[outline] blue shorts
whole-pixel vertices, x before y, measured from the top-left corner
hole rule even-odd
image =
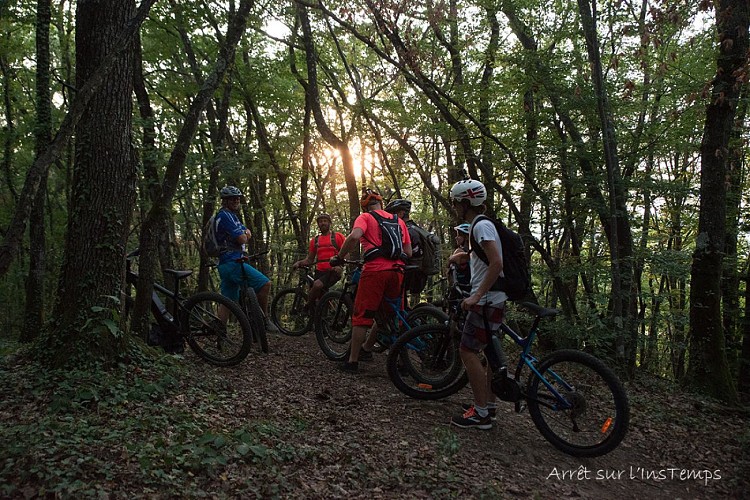
[[[228,262],[218,265],[218,269],[221,280],[220,286],[222,295],[232,300],[239,301],[240,288],[243,278],[242,268],[239,266],[244,266],[246,284],[258,293],[270,280],[263,274],[253,267],[246,263]]]

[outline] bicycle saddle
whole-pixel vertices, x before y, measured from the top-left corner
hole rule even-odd
[[[529,302],[519,302],[518,305],[533,312],[537,316],[541,318],[552,317],[556,316],[560,311],[557,309],[545,308],[537,304]]]
[[[192,270],[181,270],[165,269],[164,272],[167,273],[171,274],[177,279],[182,279],[187,277],[191,275],[193,272]]]

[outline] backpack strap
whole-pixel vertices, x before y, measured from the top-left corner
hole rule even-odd
[[[339,246],[336,240],[336,233],[332,232],[329,236],[330,240],[330,243],[336,251],[340,250]],[[314,240],[314,250],[317,254],[317,252],[319,245],[319,239],[320,235],[316,235],[315,239]]]
[[[475,224],[483,220],[491,221],[497,232],[499,240],[502,238],[498,225],[500,222],[485,215],[479,215],[473,222],[470,228],[470,240],[471,242],[468,254],[475,252],[476,254],[485,265],[489,265],[489,260],[484,250],[474,236],[473,232]],[[501,283],[502,277],[498,276],[489,291],[501,291],[502,287]],[[502,248],[502,243],[500,240],[501,248]],[[501,251],[501,259],[502,257],[502,250]]]

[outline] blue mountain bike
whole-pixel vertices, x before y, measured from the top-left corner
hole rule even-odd
[[[605,454],[616,448],[624,438],[629,424],[629,402],[624,388],[615,373],[600,360],[592,355],[578,350],[556,350],[539,361],[531,352],[542,319],[555,317],[558,311],[527,302],[517,304],[535,315],[533,326],[525,338],[503,323],[500,328],[500,335],[506,335],[521,349],[515,364],[508,364],[503,353],[490,344],[485,352],[485,357],[493,370],[492,391],[501,400],[515,403],[516,412],[520,412],[527,407],[532,420],[545,439],[565,453],[580,457],[593,457]],[[459,359],[460,319],[462,314],[453,317],[449,325],[424,325],[405,332],[391,347],[387,361],[388,374],[395,386],[406,395],[418,399],[440,399],[455,393],[467,384],[466,370],[457,368],[455,359]],[[454,304],[459,304],[462,298],[455,298]]]

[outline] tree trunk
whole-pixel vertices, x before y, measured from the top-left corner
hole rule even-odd
[[[297,10],[303,34],[303,38],[307,67],[307,81],[305,86],[306,98],[310,104],[315,122],[319,133],[328,144],[338,150],[341,156],[349,201],[351,224],[360,213],[359,198],[359,193],[357,188],[352,155],[347,143],[338,137],[327,124],[321,108],[317,74],[317,55],[313,39],[307,8],[303,3],[297,3]]]
[[[747,0],[720,0],[717,4],[716,20],[719,39],[719,52],[717,56],[717,73],[713,82],[711,100],[707,108],[703,139],[701,146],[700,207],[696,244],[691,271],[690,305],[689,366],[685,382],[690,387],[712,396],[731,402],[736,401],[737,397],[728,369],[722,323],[721,302],[721,286],[722,264],[726,233],[726,207],[728,164],[731,158],[730,142],[735,126],[734,122],[741,87],[740,74],[747,63],[749,14]]]
[[[45,224],[46,174],[40,181],[40,186],[33,203],[31,218],[35,223],[30,225],[29,234],[30,259],[29,272],[26,283],[26,294],[24,324],[19,340],[27,342],[37,338],[44,322],[45,294],[44,286],[45,270],[45,257],[46,237]],[[37,0],[36,38],[36,106],[35,153],[38,158],[47,148],[51,139],[50,57],[49,38],[51,15],[51,0]]]
[[[633,243],[626,202],[626,192],[623,184],[617,149],[617,137],[604,79],[596,25],[596,14],[588,0],[578,0],[578,5],[592,71],[592,79],[596,95],[597,110],[602,131],[602,137],[609,195],[608,200],[612,231],[608,240],[611,254],[612,294],[611,318],[614,329],[617,355],[621,358],[631,376],[635,368],[637,337],[637,330],[635,322],[635,294],[633,290]]]
[[[76,129],[76,162],[61,276],[51,334],[45,340],[54,365],[84,362],[93,359],[111,359],[123,350],[124,342],[112,320],[123,278],[125,245],[135,201],[136,166],[131,147],[132,105],[132,41],[127,50],[115,63],[93,96]],[[76,86],[81,89],[111,52],[135,12],[135,1],[107,0],[99,2],[83,2],[78,5],[76,16]]]
[[[750,303],[750,261],[748,263],[744,279],[745,283],[745,311],[742,323],[742,346],[739,363],[738,390],[746,394],[750,394],[750,307],[746,306]]]
[[[735,119],[735,124],[729,144],[729,158],[727,163],[726,230],[722,279],[721,286],[723,325],[729,367],[732,374],[736,373],[740,342],[739,328],[740,314],[740,274],[738,258],[738,246],[740,215],[740,208],[742,204],[742,189],[743,184],[742,167],[745,154],[744,141],[742,136],[745,131],[744,124],[747,110],[748,86],[744,82],[741,92]]]

